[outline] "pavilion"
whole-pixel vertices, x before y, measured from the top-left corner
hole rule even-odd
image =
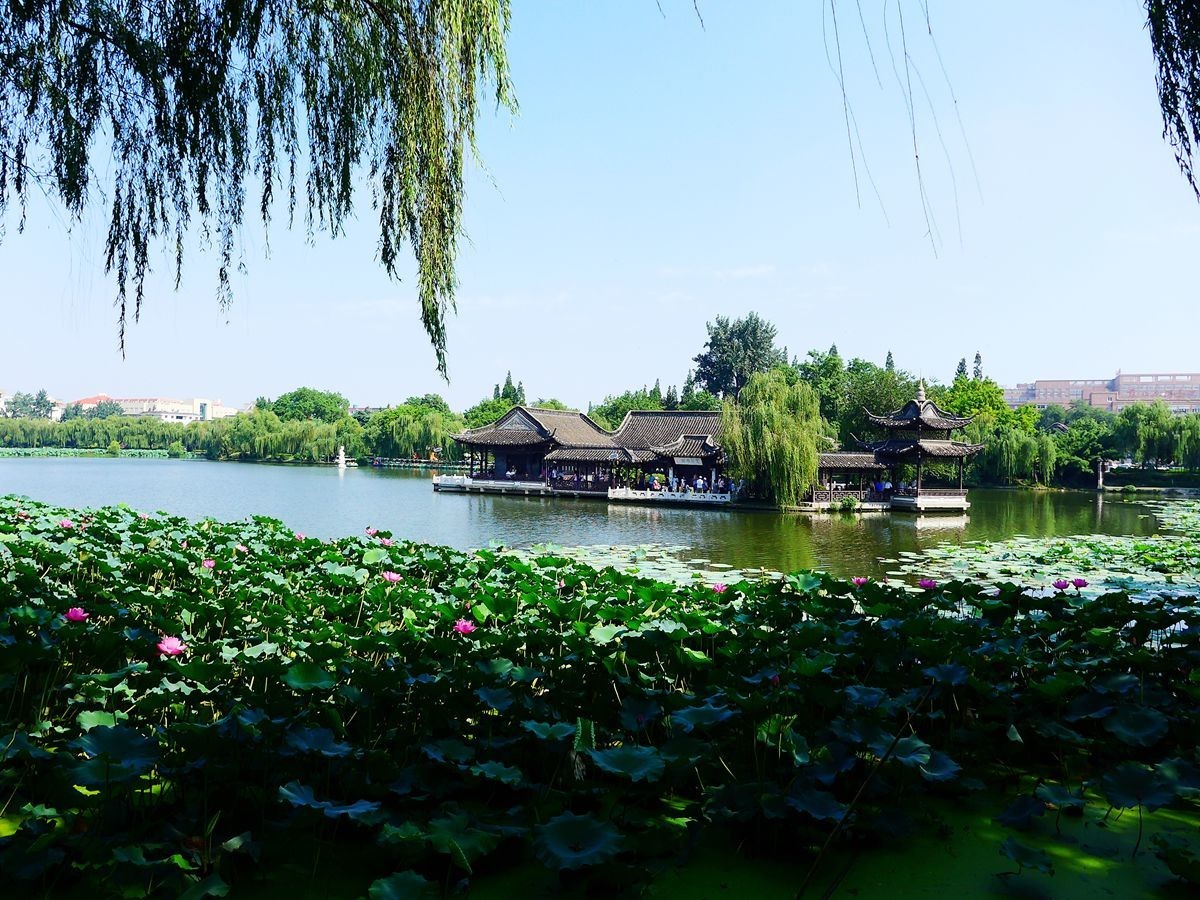
[[[887,493],[891,508],[921,511],[936,510],[964,510],[969,507],[963,482],[963,473],[966,459],[983,449],[983,445],[965,443],[951,438],[952,432],[966,427],[974,418],[956,416],[941,410],[933,401],[926,398],[923,381],[915,398],[900,409],[885,415],[876,415],[864,409],[872,423],[887,431],[887,439],[860,443],[891,471],[893,487]],[[957,486],[929,483],[927,467],[931,463],[957,465]],[[897,478],[901,466],[915,466],[915,478],[910,482],[900,482]]]
[[[630,411],[616,430],[609,433],[584,413],[517,405],[491,424],[452,436],[466,450],[469,476],[442,476],[433,483],[436,490],[537,495],[596,496],[614,500],[729,503],[732,492],[715,490],[725,461],[719,442],[720,412],[666,411]],[[702,479],[703,489],[696,490],[697,479]]]

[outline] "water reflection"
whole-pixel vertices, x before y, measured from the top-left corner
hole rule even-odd
[[[125,502],[139,509],[161,509],[188,516],[235,520],[255,514],[273,515],[304,533],[326,537],[360,533],[369,525],[392,530],[397,536],[467,549],[497,543],[513,547],[548,542],[564,546],[657,544],[695,548],[693,554],[741,568],[760,567],[777,570],[822,569],[845,575],[883,575],[891,565],[880,560],[950,542],[998,539],[1020,534],[1042,536],[1097,533],[1143,535],[1157,530],[1147,507],[1086,492],[972,490],[969,515],[837,514],[814,516],[756,511],[644,507],[583,500],[435,494],[428,473],[399,470],[315,468],[165,460],[100,459],[0,459],[0,493],[19,493],[62,505],[91,506]]]

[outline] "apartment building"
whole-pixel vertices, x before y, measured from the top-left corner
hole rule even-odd
[[[179,399],[158,397],[148,398],[115,398],[101,393],[74,401],[85,410],[93,408],[105,401],[114,402],[120,405],[125,415],[143,417],[153,417],[165,422],[176,422],[185,423],[223,418],[235,415],[241,410],[235,407],[225,405],[219,400],[215,401],[201,398]]]
[[[1043,379],[1005,389],[1005,400],[1012,407],[1032,404],[1040,409],[1050,405],[1067,406],[1081,399],[1090,406],[1116,412],[1133,403],[1148,403],[1162,399],[1175,413],[1200,412],[1200,373],[1124,373],[1119,371],[1113,379]]]

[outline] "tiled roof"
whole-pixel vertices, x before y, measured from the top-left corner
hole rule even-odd
[[[919,440],[891,439],[882,441],[864,443],[863,446],[880,456],[891,457],[898,457],[914,453],[919,447],[925,456],[934,457],[956,458],[969,456],[983,449],[983,445],[976,445],[950,440]]]
[[[612,437],[619,446],[635,449],[648,449],[654,447],[666,447],[687,436],[711,437],[715,443],[720,433],[721,423],[721,411],[630,411]]]
[[[960,417],[944,412],[931,399],[910,400],[904,407],[889,414],[881,416],[875,415],[863,408],[873,424],[884,428],[911,429],[919,425],[924,428],[947,431],[964,427],[972,421],[973,417]]]
[[[819,454],[818,469],[841,471],[863,470],[872,471],[883,471],[887,468],[877,461],[874,453],[866,452],[833,452]]]
[[[631,461],[628,452],[619,448],[612,447],[608,448],[557,448],[545,454],[545,462],[549,463],[564,462],[626,462]]]
[[[709,435],[685,435],[677,440],[664,446],[655,446],[650,449],[659,455],[671,457],[687,457],[692,458],[713,456],[718,453],[720,448],[714,443]]]
[[[566,411],[517,406],[512,408],[494,423],[453,436],[459,443],[481,446],[528,446],[551,443],[566,447],[591,447],[610,448],[614,446],[611,436],[585,415],[576,411]]]

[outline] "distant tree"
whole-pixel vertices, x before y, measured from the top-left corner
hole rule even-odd
[[[607,396],[601,403],[592,406],[589,414],[599,425],[610,430],[617,429],[628,412],[635,410],[659,410],[663,408],[661,400],[656,400],[644,386],[641,390],[627,391],[623,394]]]
[[[948,412],[961,416],[974,416],[986,411],[991,412],[998,421],[1005,421],[1016,415],[1005,402],[1003,389],[994,381],[990,379],[973,380],[964,376],[956,378],[953,384],[938,399],[939,404]],[[1033,422],[1035,424],[1037,413],[1034,409]],[[1033,424],[1027,430],[1032,432]]]
[[[650,396],[655,402],[662,403],[663,397],[660,384],[660,380],[656,379],[653,387],[650,391]]]
[[[267,410],[271,410],[272,402],[269,398],[260,395],[254,402],[252,409]]]
[[[567,411],[575,411],[574,408],[567,405],[561,401],[553,398],[544,398],[542,399],[537,399],[532,405],[537,408],[558,410]]]
[[[524,387],[522,382],[519,381],[517,385],[515,401],[517,405],[525,405],[526,401],[526,396]]]
[[[872,432],[873,426],[867,416],[867,412],[882,414],[898,409],[915,396],[917,380],[907,372],[884,368],[868,361],[855,358],[847,364],[842,381],[844,396],[836,405],[839,415],[831,422],[836,425],[839,439],[844,446],[853,446],[855,438],[864,439]]]
[[[65,422],[74,419],[80,419],[85,417],[85,413],[81,404],[77,403],[72,403],[65,406],[60,420]]]
[[[187,455],[187,450],[181,441],[176,440],[169,444],[167,448],[167,453],[170,458],[181,458]]]
[[[343,395],[334,392],[322,391],[307,387],[302,387],[282,395],[270,405],[270,409],[283,421],[291,421],[314,420],[327,423],[333,423],[348,416],[349,402]]]
[[[894,372],[895,368],[892,352],[888,350],[885,363],[885,370],[889,372]]]
[[[1200,468],[1200,413],[1189,413],[1179,417],[1177,421],[1177,438],[1178,444],[1176,461],[1181,465],[1193,472]]]
[[[4,415],[10,418],[50,419],[53,414],[54,404],[45,390],[41,389],[35,394],[19,392],[13,394],[6,404],[4,410]]]
[[[735,399],[725,401],[722,417],[722,442],[729,457],[733,477],[746,479],[753,493],[784,506],[797,504],[815,482],[821,438],[824,429],[816,394],[808,384],[796,377],[794,371],[780,367],[769,372],[753,374]]]
[[[692,371],[689,370],[685,379],[680,396],[680,405],[686,404],[691,398],[695,391],[695,379]]]
[[[446,401],[440,394],[434,393],[428,393],[422,396],[414,396],[410,397],[404,401],[404,405],[408,406],[425,408],[438,411],[447,414],[451,414],[451,409]]]
[[[670,385],[663,399],[663,407],[667,410],[675,410],[679,408],[679,399],[675,385]]]
[[[960,359],[955,374],[955,381],[968,378],[968,366],[965,357]]]
[[[976,380],[981,380],[983,377],[983,367],[981,353],[977,351],[974,358],[972,377]]]
[[[465,411],[462,416],[468,428],[482,427],[495,421],[509,411],[515,404],[512,401],[502,398],[486,399]]]
[[[492,399],[497,400],[501,399],[501,388],[498,382],[494,387]]]
[[[767,371],[776,365],[787,363],[782,351],[775,346],[776,327],[752,311],[746,317],[734,320],[721,316],[706,324],[708,339],[702,352],[694,358],[696,382],[712,393],[724,398],[735,397],[753,374]]]
[[[106,454],[110,456],[120,456],[122,449],[121,444],[116,439],[112,439],[109,443],[106,449]]]
[[[121,416],[125,414],[123,408],[120,403],[112,400],[104,400],[85,412],[85,417],[91,419],[103,419],[115,416]]]
[[[810,386],[817,396],[822,417],[829,422],[840,422],[845,411],[846,397],[846,368],[834,344],[828,352],[823,353],[816,350],[810,350],[805,360],[801,362],[797,368],[800,378]]]
[[[685,401],[680,402],[678,409],[688,411],[715,411],[722,408],[722,400],[715,395],[705,390],[696,391]]]
[[[513,403],[517,403],[517,392],[511,376],[511,371],[508,371],[502,388],[500,393],[500,397]]]

